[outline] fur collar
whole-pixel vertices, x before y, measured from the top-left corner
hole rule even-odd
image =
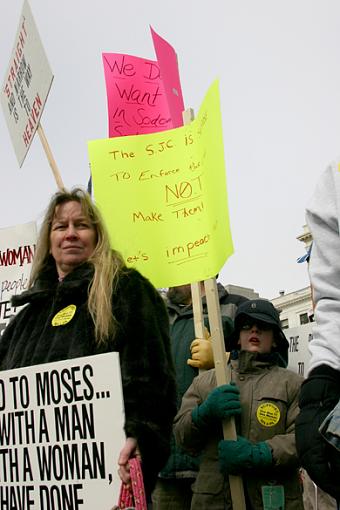
[[[21,306],[31,302],[44,299],[48,296],[57,292],[64,294],[75,292],[73,291],[83,289],[87,291],[92,279],[94,270],[92,264],[86,262],[77,267],[60,282],[58,280],[58,276],[54,260],[50,257],[44,269],[43,269],[31,288],[19,295],[13,296],[11,301],[13,306]]]

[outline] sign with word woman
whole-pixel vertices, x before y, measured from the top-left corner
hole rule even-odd
[[[124,415],[119,359],[118,353],[109,353],[0,372],[0,509],[44,510],[61,509],[78,510],[111,509],[118,500],[120,484],[117,471],[119,453],[125,442],[125,436],[123,431]]]
[[[29,277],[36,245],[37,233],[35,222],[31,222],[26,224],[0,229],[0,336],[11,317],[19,310],[11,305],[11,298],[13,295],[20,294],[28,288]]]
[[[51,70],[36,26],[27,0],[25,0],[9,64],[1,90],[1,103],[14,148],[20,167],[27,153],[40,120],[53,78]]]
[[[216,275],[233,251],[229,220],[218,82],[216,81],[209,89],[196,119],[189,125],[158,133],[90,141],[88,145],[95,199],[103,215],[111,237],[112,246],[121,251],[128,264],[136,267],[159,288],[184,284],[207,279]]]

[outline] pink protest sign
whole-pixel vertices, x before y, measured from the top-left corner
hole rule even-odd
[[[183,126],[182,113],[185,110],[180,81],[177,56],[172,46],[155,32],[151,26],[150,27],[158,63],[160,70],[162,79],[166,95],[173,126],[174,127]]]
[[[173,125],[163,83],[160,76],[160,70],[157,62],[142,58],[123,54],[109,53],[102,54],[106,84],[108,105],[109,127],[109,137],[152,133],[173,128]]]

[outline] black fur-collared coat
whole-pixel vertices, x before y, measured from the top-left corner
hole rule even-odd
[[[11,321],[5,330],[0,341],[0,369],[5,370],[114,351],[119,351],[126,420],[125,425],[126,435],[137,438],[142,457],[144,480],[147,492],[150,494],[159,472],[167,460],[173,419],[176,412],[176,387],[169,338],[169,322],[165,306],[156,289],[137,270],[124,268],[121,272],[112,300],[113,314],[117,322],[117,331],[114,338],[110,338],[106,345],[99,348],[94,342],[94,326],[87,308],[88,288],[93,276],[93,267],[88,263],[78,266],[59,283],[54,261],[51,260],[50,266],[43,272],[33,287],[19,296],[13,297],[13,305],[18,306],[27,304]],[[51,321],[59,311],[71,304],[76,306],[76,313],[70,321],[57,327],[52,326]]]

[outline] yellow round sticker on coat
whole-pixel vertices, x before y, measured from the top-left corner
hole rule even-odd
[[[257,410],[257,419],[262,425],[266,427],[270,427],[275,426],[279,422],[280,418],[280,412],[279,408],[274,403],[267,402],[260,405]]]
[[[72,304],[59,311],[53,318],[52,321],[52,326],[61,326],[66,324],[71,321],[75,313],[76,309],[76,305]]]

